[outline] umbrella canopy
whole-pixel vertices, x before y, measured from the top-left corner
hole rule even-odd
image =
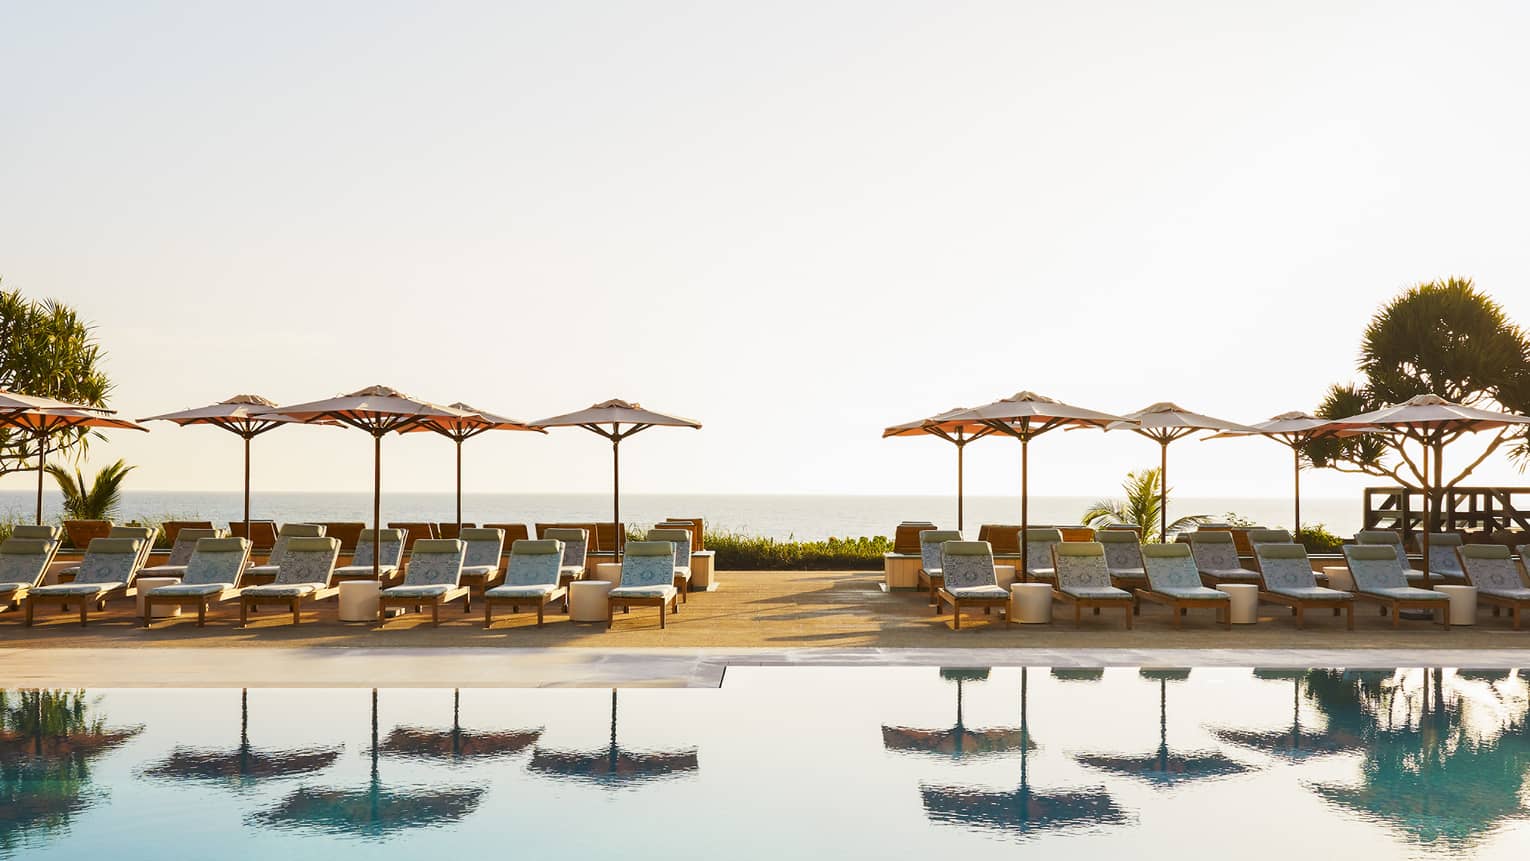
[[[145,769],[145,774],[153,777],[175,779],[203,779],[247,781],[304,774],[320,770],[334,764],[340,753],[339,747],[314,747],[283,750],[264,750],[253,747],[249,739],[248,689],[242,689],[240,708],[240,738],[238,746],[232,749],[210,750],[175,747],[168,758]]]
[[[448,405],[455,410],[460,410],[463,414],[458,416],[429,418],[401,429],[400,433],[431,431],[447,437],[454,441],[456,458],[456,521],[459,531],[463,522],[462,507],[462,444],[466,440],[490,430],[521,431],[547,433],[543,428],[476,408],[462,401]]]
[[[50,398],[0,390],[0,417],[40,409],[73,409],[104,413],[115,412],[103,407],[72,403]]]
[[[1021,391],[1009,397],[947,417],[947,422],[976,421],[993,430],[1018,439],[1022,446],[1021,469],[1021,551],[1020,574],[1023,580],[1029,580],[1028,527],[1028,445],[1033,438],[1054,429],[1105,428],[1131,422],[1123,417],[1071,405],[1028,391]]]
[[[210,405],[148,417],[139,421],[169,421],[181,426],[206,425],[217,427],[235,434],[244,441],[244,458],[243,503],[245,535],[249,535],[250,516],[251,442],[255,437],[287,424],[302,423],[297,419],[274,411],[277,404],[267,398],[252,394],[240,394]],[[335,425],[333,421],[313,421],[314,424]]]
[[[343,396],[279,408],[278,412],[304,423],[318,423],[335,422],[357,428],[371,434],[374,439],[374,542],[381,547],[381,440],[387,433],[401,431],[426,420],[460,418],[470,415],[464,411],[419,400],[386,386],[373,386]],[[380,554],[373,554],[373,577],[380,580]]]
[[[980,681],[987,678],[988,668],[975,670],[949,669],[944,668],[940,671],[942,678],[956,683],[956,718],[953,727],[941,729],[921,729],[883,725],[882,730],[885,749],[958,758],[1005,753],[1023,749],[1028,742],[1021,728],[993,728],[978,730],[970,729],[965,725],[963,705],[963,685],[965,681]]]
[[[951,421],[951,418],[967,412],[968,408],[955,408],[934,416],[888,427],[883,431],[882,438],[901,437],[934,436],[954,444],[957,452],[957,495],[958,531],[964,530],[964,449],[968,443],[996,432],[993,428],[978,422],[962,420]]]
[[[600,749],[577,751],[561,751],[536,748],[529,765],[529,770],[565,779],[590,783],[610,788],[622,788],[659,780],[683,777],[698,770],[699,762],[696,750],[661,752],[640,751],[621,747],[617,739],[617,691],[612,689],[609,745]]]
[[[1213,734],[1223,741],[1293,761],[1301,761],[1309,758],[1357,750],[1365,746],[1366,740],[1356,733],[1346,731],[1336,723],[1331,723],[1326,729],[1318,731],[1302,726],[1301,713],[1303,683],[1309,671],[1280,671],[1255,669],[1254,674],[1257,678],[1273,681],[1290,681],[1293,687],[1291,723],[1289,729],[1276,731],[1229,728],[1212,729]]]
[[[1293,455],[1294,504],[1293,521],[1293,535],[1299,534],[1301,529],[1300,496],[1301,456],[1314,440],[1376,432],[1376,428],[1347,428],[1335,427],[1332,420],[1323,419],[1304,412],[1294,411],[1277,415],[1266,421],[1249,426],[1251,431],[1225,431],[1208,436],[1207,440],[1258,435],[1279,441],[1290,448]]]
[[[1167,541],[1167,494],[1168,490],[1167,467],[1167,449],[1171,442],[1200,431],[1238,431],[1248,433],[1259,433],[1255,428],[1192,412],[1170,402],[1159,402],[1126,416],[1125,421],[1109,425],[1106,430],[1129,429],[1159,443],[1161,450],[1160,473],[1160,489],[1161,541]]]
[[[129,429],[143,431],[149,430],[130,420],[115,418],[99,410],[84,408],[37,408],[12,412],[0,419],[0,423],[34,432],[37,442],[38,456],[36,502],[36,523],[42,524],[43,488],[49,439],[53,433],[76,428],[101,429]]]
[[[1402,440],[1417,442],[1423,450],[1422,469],[1414,471],[1422,478],[1425,502],[1424,527],[1422,531],[1422,557],[1424,587],[1428,588],[1430,576],[1430,554],[1429,537],[1434,528],[1434,498],[1443,481],[1442,462],[1444,446],[1465,434],[1530,424],[1530,417],[1513,413],[1480,409],[1452,402],[1435,395],[1419,395],[1401,403],[1370,412],[1332,421],[1332,426],[1341,429],[1367,428],[1391,431]],[[1489,448],[1477,461],[1484,459],[1494,448]]]
[[[380,746],[384,754],[416,758],[458,760],[469,758],[490,758],[517,753],[535,744],[542,734],[542,729],[493,732],[476,732],[462,730],[460,722],[460,690],[453,689],[453,719],[451,731],[438,731],[409,727],[395,727]]]
[[[611,399],[594,405],[584,410],[539,420],[531,423],[540,428],[563,427],[580,427],[611,440],[613,455],[613,522],[616,533],[616,551],[620,553],[623,542],[620,523],[619,446],[622,440],[649,428],[665,426],[701,429],[701,422],[691,419],[647,410],[637,403]]]
[[[1135,755],[1086,754],[1074,757],[1081,763],[1088,766],[1144,780],[1154,785],[1168,787],[1192,780],[1217,777],[1248,772],[1250,767],[1214,751],[1175,752],[1167,743],[1166,685],[1175,674],[1164,673],[1156,675],[1160,690],[1160,741],[1156,752],[1145,756]]]

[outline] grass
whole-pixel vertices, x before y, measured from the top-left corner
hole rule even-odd
[[[845,538],[831,537],[821,541],[779,540],[724,531],[716,532],[709,531],[705,537],[707,549],[716,552],[716,568],[722,570],[881,570],[882,554],[892,551],[892,540],[884,536]]]

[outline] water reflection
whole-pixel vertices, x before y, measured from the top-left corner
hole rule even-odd
[[[617,743],[618,704],[617,689],[611,691],[611,710],[609,742],[604,748],[576,751],[564,751],[536,747],[529,766],[530,770],[560,778],[592,783],[610,788],[621,788],[657,780],[682,776],[698,770],[699,762],[695,748],[665,752],[636,750],[622,747]]]
[[[47,836],[62,830],[101,793],[92,786],[91,761],[141,733],[142,727],[107,728],[107,719],[84,691],[45,690],[41,691],[0,691],[0,854],[8,855],[34,838]]]
[[[1352,723],[1339,720],[1322,721],[1320,730],[1302,722],[1303,686],[1311,671],[1259,669],[1252,671],[1255,678],[1267,681],[1288,682],[1292,685],[1292,713],[1289,728],[1281,730],[1253,730],[1238,728],[1219,728],[1211,730],[1216,737],[1226,742],[1260,751],[1270,755],[1294,761],[1308,758],[1358,750],[1365,745],[1364,737]]]
[[[956,690],[956,719],[953,727],[941,729],[922,729],[882,725],[883,745],[890,750],[958,757],[1010,752],[1019,749],[1027,743],[1021,729],[1008,727],[973,730],[966,726],[963,708],[963,683],[987,681],[990,668],[942,668],[939,672],[942,679],[954,682]]]
[[[1139,671],[1142,677],[1157,680],[1159,689],[1159,745],[1154,753],[1146,755],[1086,754],[1075,757],[1078,761],[1088,766],[1147,781],[1157,786],[1170,787],[1187,781],[1220,777],[1249,771],[1250,767],[1234,760],[1218,751],[1199,751],[1177,752],[1169,747],[1167,732],[1167,685],[1169,681],[1184,681],[1189,679],[1191,670],[1182,668],[1160,669],[1143,669]]]
[[[240,733],[238,747],[221,750],[204,750],[177,746],[166,759],[145,769],[144,774],[154,778],[233,780],[243,783],[264,779],[293,776],[321,770],[333,764],[339,756],[340,747],[309,747],[279,750],[264,750],[253,747],[249,738],[249,716],[248,689],[242,689],[240,701]]]
[[[381,745],[384,754],[451,761],[473,758],[494,758],[518,753],[535,744],[543,732],[543,728],[482,732],[463,730],[460,721],[460,690],[453,690],[452,728],[448,731],[429,730],[413,727],[395,727]]]

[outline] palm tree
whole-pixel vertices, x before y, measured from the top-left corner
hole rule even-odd
[[[120,460],[100,470],[88,487],[85,478],[78,469],[72,474],[60,465],[47,465],[47,472],[55,478],[63,496],[63,510],[66,518],[84,520],[111,520],[116,513],[121,500],[121,486],[127,474],[135,468]]]
[[[1154,542],[1158,540],[1153,527],[1160,522],[1160,493],[1161,473],[1158,467],[1129,472],[1122,486],[1125,500],[1102,499],[1095,502],[1083,513],[1082,519],[1085,524],[1096,528],[1115,525],[1137,526],[1147,542]],[[1206,515],[1191,515],[1177,519],[1168,525],[1168,537],[1172,537],[1192,526],[1207,522],[1210,518]]]

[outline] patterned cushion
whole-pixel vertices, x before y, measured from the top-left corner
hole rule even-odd
[[[1027,570],[1032,576],[1052,577],[1055,573],[1051,554],[1052,547],[1062,543],[1060,533],[1055,530],[1046,530],[1046,537],[1039,537],[1033,530],[1026,540],[1026,552]]]
[[[1440,593],[1425,589],[1404,586],[1397,587],[1370,589],[1361,589],[1367,593],[1400,600],[1427,601],[1437,601],[1444,602],[1448,600],[1446,596]]]
[[[1289,597],[1305,600],[1345,600],[1352,599],[1353,595],[1348,592],[1319,586],[1299,587],[1271,587],[1267,590],[1273,593]]]
[[[75,582],[73,583],[48,585],[32,590],[31,594],[42,596],[86,596],[108,592],[123,586],[125,582],[93,582],[85,583]]]
[[[421,539],[416,545],[405,573],[405,586],[422,586],[435,585],[454,587],[459,586],[464,549],[460,541]],[[444,548],[449,544],[453,547],[449,550],[436,550],[438,546]]]
[[[1125,594],[1112,586],[1104,555],[1101,553],[1097,555],[1058,555],[1056,559],[1056,572],[1058,589],[1073,594],[1082,589],[1104,588]]]
[[[1205,586],[1195,586],[1193,587],[1171,587],[1155,590],[1160,593],[1181,600],[1230,600],[1230,596],[1226,593]]]
[[[1443,546],[1437,546],[1431,544],[1429,559],[1429,570],[1431,575],[1435,575],[1453,578],[1464,578],[1461,564],[1456,552],[1456,544],[1450,544]]]
[[[290,550],[276,574],[276,579],[272,585],[283,585],[317,583],[329,583],[335,571],[334,565],[339,553],[339,540],[326,538],[305,540],[297,543],[299,549]],[[317,549],[320,545],[316,543],[309,545],[311,541],[322,542],[323,549]],[[315,549],[307,549],[310,545]]]
[[[29,586],[37,584],[45,572],[48,554],[46,549],[36,554],[5,553],[0,555],[0,581],[6,582],[23,583]]]
[[[1422,576],[1422,572],[1412,568],[1400,536],[1395,532],[1384,530],[1369,530],[1356,533],[1357,544],[1365,546],[1384,546],[1390,549],[1397,566],[1402,573],[1409,579],[1415,579]]]
[[[1220,574],[1220,572],[1237,572],[1243,569],[1230,534],[1217,532],[1203,535],[1199,533],[1192,534],[1191,546],[1196,566],[1201,572],[1209,574]]]
[[[1468,559],[1468,571],[1473,585],[1485,593],[1502,595],[1508,592],[1524,589],[1524,584],[1512,557],[1506,556],[1502,558],[1489,558],[1473,557]]]
[[[983,598],[1004,599],[1009,598],[1009,592],[1002,587],[995,585],[976,586],[952,588],[948,586],[946,591],[958,598],[965,599]]]
[[[1368,545],[1344,545],[1343,550],[1357,589],[1361,591],[1380,594],[1383,590],[1408,588],[1407,580],[1390,548],[1378,548]]]
[[[187,565],[175,565],[166,564],[140,568],[139,575],[145,577],[183,577],[186,571]]]
[[[663,586],[673,590],[674,572],[674,560],[672,555],[658,556],[636,556],[628,554],[623,559],[619,589]]]
[[[464,578],[470,577],[476,579],[488,578],[497,572],[499,567],[498,565],[476,565],[470,566],[464,565],[461,573]]]
[[[26,589],[32,589],[35,583],[4,582],[0,582],[0,595],[5,595],[14,593]]]
[[[246,540],[237,538],[226,539],[206,538],[199,541],[182,578],[182,585],[191,585],[203,583],[214,584],[231,584],[238,580],[248,556],[249,545]]]
[[[945,541],[958,541],[963,540],[960,532],[948,530],[927,530],[919,532],[921,562],[921,566],[926,573],[939,573],[942,562],[942,548]]]
[[[612,589],[609,594],[614,598],[672,598],[678,593],[673,584],[661,586],[656,585],[640,586],[622,586]]]
[[[1530,602],[1530,588],[1481,589],[1479,586],[1479,591],[1487,595],[1519,601],[1525,601]]]
[[[986,544],[981,542],[962,542],[952,541],[944,544],[940,564],[945,587],[954,594],[959,590],[967,590],[987,588],[997,588],[997,577],[992,556]]]
[[[245,596],[282,598],[300,597],[312,594],[328,586],[324,583],[287,583],[283,584],[269,584],[245,588],[241,593]]]
[[[88,549],[79,567],[74,582],[76,584],[100,583],[105,584],[121,584],[130,582],[136,573],[138,561],[137,552],[99,552]],[[97,542],[111,539],[97,539],[91,543],[93,547]]]
[[[1169,549],[1165,548],[1155,548],[1155,554],[1145,556],[1145,570],[1151,589],[1162,592],[1169,589],[1197,587],[1203,585],[1195,561],[1191,555],[1156,555]]]
[[[382,590],[381,594],[390,597],[413,598],[438,597],[446,594],[456,587],[456,583],[424,583],[422,584],[408,584],[389,588]]]
[[[400,529],[383,529],[381,533],[381,545],[382,551],[378,559],[383,567],[394,571],[401,564],[406,532]],[[371,569],[377,545],[373,538],[373,530],[365,530],[358,539],[353,557],[349,567]]]
[[[1119,541],[1102,542],[1106,556],[1107,566],[1111,573],[1120,576],[1143,576],[1144,565],[1139,544],[1135,541],[1127,542]]]
[[[1130,593],[1115,587],[1107,586],[1103,587],[1093,586],[1087,586],[1071,587],[1059,586],[1059,590],[1073,597],[1088,599],[1130,599]]]
[[[183,583],[161,586],[150,590],[149,594],[157,596],[174,596],[197,597],[216,594],[226,590],[233,590],[234,584],[230,583]]]
[[[559,591],[560,587],[555,584],[542,583],[530,585],[503,585],[490,589],[485,592],[486,597],[507,597],[511,598],[524,597],[539,597]]]
[[[688,580],[691,554],[691,534],[689,530],[681,529],[651,529],[646,536],[646,540],[653,540],[667,541],[674,545],[674,553],[676,569],[683,569]]]
[[[262,564],[249,566],[246,570],[247,575],[262,576],[279,576],[280,572],[280,566],[275,564]]]
[[[464,554],[464,568],[488,568],[490,573],[498,569],[503,547],[502,541],[494,540],[473,540],[465,542],[466,548]]]
[[[544,538],[562,541],[564,549],[562,565],[566,568],[582,573],[586,565],[588,538],[586,530],[571,528],[548,528],[545,533]]]
[[[364,566],[352,565],[340,566],[334,569],[336,576],[345,578],[372,577],[373,567],[369,564]],[[397,570],[397,566],[383,564],[378,567],[378,576],[382,578],[391,577]]]
[[[1304,551],[1300,556],[1289,555],[1273,556],[1268,552],[1256,548],[1265,585],[1272,591],[1288,592],[1292,590],[1314,588],[1318,585],[1309,560]],[[1289,553],[1289,551],[1272,551],[1278,553]],[[1269,545],[1283,547],[1288,545]]]

